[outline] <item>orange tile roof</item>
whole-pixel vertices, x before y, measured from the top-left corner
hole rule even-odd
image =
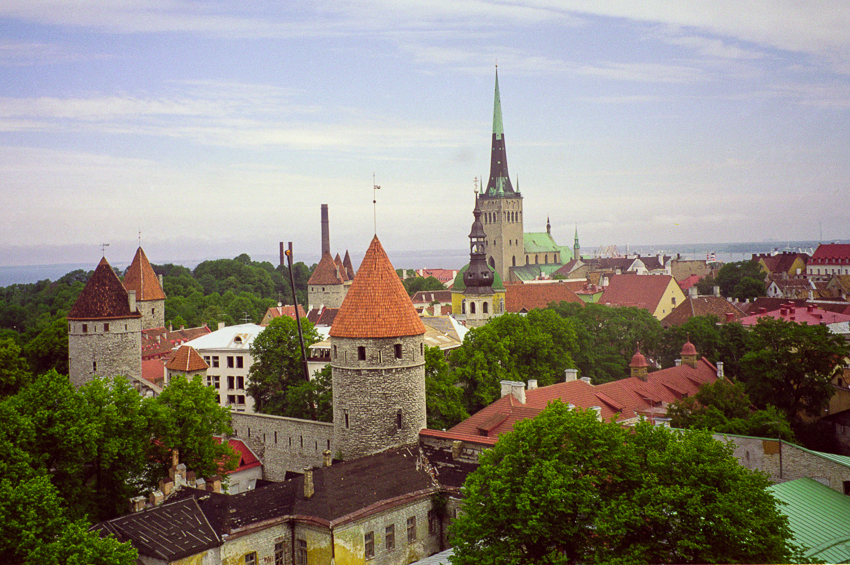
[[[334,263],[336,266],[339,276],[343,282],[350,280],[347,275],[347,271],[338,252],[334,259]]]
[[[142,317],[138,310],[131,312],[129,306],[127,291],[104,256],[100,262],[68,314],[67,320],[117,319]]]
[[[633,306],[645,309],[651,313],[655,311],[662,297],[673,279],[671,275],[644,275],[624,274],[611,276],[608,284],[600,298],[599,303],[621,306]]]
[[[515,422],[534,417],[555,399],[585,409],[600,406],[602,419],[629,420],[641,415],[658,417],[666,415],[666,405],[687,395],[692,397],[703,384],[716,382],[717,368],[703,357],[694,368],[686,364],[649,373],[646,381],[632,377],[595,386],[580,379],[525,391],[526,403],[522,404],[511,393],[504,396],[449,430],[450,434],[462,434],[494,438],[513,429]]]
[[[585,304],[568,285],[558,282],[548,283],[511,284],[505,285],[505,308],[507,312],[512,313],[527,312],[533,309],[544,309],[551,303],[559,303],[563,301],[571,303]],[[582,283],[585,281],[577,281]]]
[[[297,318],[295,318],[296,306],[290,305],[284,305],[280,306],[276,306],[268,308],[260,324],[260,325],[265,326],[277,317],[286,316],[294,320]],[[307,313],[299,303],[297,306],[298,317],[303,318],[307,317]]]
[[[409,336],[424,334],[426,330],[415,310],[409,296],[379,241],[375,235],[368,249],[329,332],[331,337],[370,338],[379,338]]]
[[[329,252],[325,252],[309,280],[307,285],[332,285],[343,284],[343,280],[338,272],[338,268],[333,258]]]
[[[208,369],[209,365],[205,362],[201,356],[192,346],[186,345],[182,345],[174,354],[170,361],[164,366],[169,370],[190,372]]]
[[[134,290],[136,293],[136,299],[140,301],[157,300],[164,300],[166,297],[157,277],[142,248],[139,247],[133,260],[124,277],[123,284],[127,290]]]
[[[353,280],[355,274],[350,256],[348,250],[346,250],[345,256],[343,260],[343,265],[345,268],[346,274],[349,280]]]

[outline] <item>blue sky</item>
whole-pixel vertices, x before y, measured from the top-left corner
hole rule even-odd
[[[389,253],[430,249],[467,248],[475,177],[488,175],[494,72],[498,65],[509,170],[524,197],[525,231],[543,231],[549,216],[556,239],[569,245],[576,225],[584,248],[675,243],[848,238],[850,163],[850,5],[845,1],[715,1],[379,0],[328,2],[191,2],[176,0],[0,0],[0,207],[6,212],[0,228],[0,265],[98,261],[104,241],[110,261],[126,264],[140,241],[156,263],[195,258],[275,254],[279,241],[293,241],[297,254],[318,256],[320,203],[330,204],[332,250],[362,254],[373,234],[372,177],[378,185],[377,232]]]

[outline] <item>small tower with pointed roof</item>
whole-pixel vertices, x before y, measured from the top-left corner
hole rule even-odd
[[[69,376],[72,383],[78,387],[91,380],[95,376],[113,377],[121,375],[133,378],[141,378],[141,340],[142,316],[137,307],[135,291],[126,289],[104,256],[68,314],[69,366]]]
[[[335,449],[344,460],[376,453],[389,448],[418,442],[418,432],[426,426],[424,359],[424,340],[425,328],[376,235],[369,247],[330,330]]]
[[[643,381],[647,381],[648,369],[649,365],[644,355],[641,354],[638,343],[637,349],[629,364],[631,377],[635,377]]]
[[[485,324],[490,318],[503,312],[504,308],[504,289],[495,271],[487,262],[487,239],[481,219],[482,212],[479,206],[479,198],[476,192],[476,204],[473,212],[474,218],[469,236],[470,242],[470,263],[459,272],[452,289],[453,312],[456,318],[469,327],[479,327]]]
[[[487,243],[487,262],[503,280],[507,280],[509,267],[523,265],[525,256],[524,245],[522,198],[521,194],[513,188],[509,176],[504,136],[497,69],[496,72],[490,174],[486,188],[481,195],[480,204],[482,223]]]
[[[688,336],[687,340],[683,347],[681,351],[681,356],[682,364],[685,364],[695,368],[697,364],[697,358],[698,354],[696,348],[690,341]]]
[[[340,308],[351,283],[347,276],[346,271],[341,260],[336,262],[329,252],[325,252],[308,282],[308,302],[310,308],[323,306],[327,308]]]
[[[129,291],[135,291],[137,307],[142,315],[142,329],[160,328],[164,326],[165,295],[160,278],[156,275],[143,249],[139,246],[131,264],[128,268],[123,281],[124,287]]]
[[[577,229],[577,224],[575,230],[575,234],[573,252],[573,258],[578,261],[581,261],[579,239]]]

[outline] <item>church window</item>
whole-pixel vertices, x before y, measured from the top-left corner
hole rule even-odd
[[[486,301],[482,303],[482,310],[483,314],[488,314],[488,301],[487,303]]]
[[[424,355],[424,343],[420,343],[420,354],[423,355]]]
[[[537,255],[535,255],[535,264],[538,264],[539,262],[539,256]]]
[[[155,308],[152,308],[151,310],[151,314],[154,315],[155,315],[156,311]]]
[[[366,348],[363,346],[358,346],[358,360],[363,361],[366,359]]]
[[[529,263],[529,256],[526,255],[525,260],[527,266]]]
[[[394,348],[395,350],[395,358],[398,359],[402,359],[402,344],[395,344]]]
[[[544,255],[544,264],[548,264],[548,254],[546,255]]]
[[[475,302],[470,302],[470,314],[475,314],[476,312]]]

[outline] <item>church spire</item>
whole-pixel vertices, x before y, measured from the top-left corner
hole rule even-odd
[[[496,197],[515,194],[509,176],[506,156],[498,80],[498,69],[496,68],[492,141],[491,150],[491,162],[490,175],[486,192],[486,197]]]
[[[486,236],[481,219],[481,212],[477,191],[476,194],[475,207],[473,213],[474,219],[469,237],[470,241],[470,261],[468,269],[463,274],[463,282],[468,294],[492,294],[493,272],[488,266],[486,260]]]

